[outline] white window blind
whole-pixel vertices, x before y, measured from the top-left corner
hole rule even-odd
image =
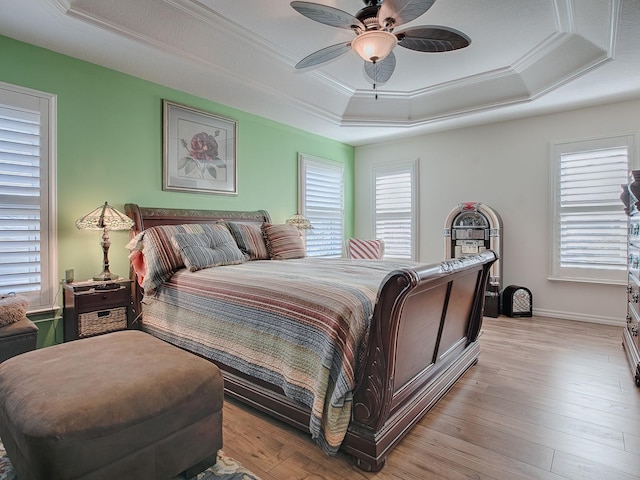
[[[23,295],[30,300],[29,312],[53,308],[55,267],[55,261],[50,249],[55,242],[51,238],[53,227],[50,200],[49,126],[50,98],[46,94],[42,97],[0,85],[0,294],[15,292]]]
[[[375,238],[385,240],[385,258],[415,259],[417,255],[416,248],[416,204],[417,190],[415,184],[415,178],[416,162],[390,167],[374,167],[375,195]]]
[[[620,197],[621,185],[628,183],[630,145],[620,143],[620,139],[612,144],[612,140],[594,143],[565,145],[557,152],[556,236],[554,276],[560,278],[613,282],[620,281],[626,266],[627,249],[626,244],[627,220]]]
[[[344,166],[335,163],[301,154],[299,158],[301,213],[310,220],[313,228],[305,231],[306,256],[330,256],[337,257],[342,256],[344,232]]]

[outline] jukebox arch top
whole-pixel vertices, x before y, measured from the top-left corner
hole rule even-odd
[[[497,212],[490,207],[479,202],[464,202],[457,205],[449,214],[445,222],[444,232],[445,258],[458,258],[479,253],[488,249],[492,250],[497,254],[498,258],[490,270],[489,284],[496,286],[502,291],[502,238],[503,232],[501,219]]]

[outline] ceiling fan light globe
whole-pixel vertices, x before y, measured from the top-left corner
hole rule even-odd
[[[373,30],[360,33],[351,43],[351,48],[356,51],[360,57],[369,62],[378,62],[386,58],[397,44],[397,39],[395,35],[389,32],[380,30]]]

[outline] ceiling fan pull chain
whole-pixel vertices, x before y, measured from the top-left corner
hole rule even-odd
[[[375,99],[377,102],[378,96],[378,95],[376,87],[378,76],[378,68],[376,64],[376,63],[375,59],[373,62],[374,66],[374,79],[373,88],[375,95]]]

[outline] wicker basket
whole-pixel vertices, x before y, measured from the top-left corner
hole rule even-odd
[[[125,329],[127,328],[127,310],[125,306],[111,309],[78,314],[78,338],[82,338],[110,332]]]

